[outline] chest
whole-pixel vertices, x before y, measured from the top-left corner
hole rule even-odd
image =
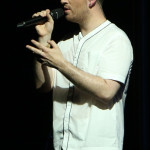
[[[78,68],[86,72],[96,75],[99,67],[100,67],[101,62],[103,57],[103,52],[104,52],[106,48],[106,44],[103,44],[103,41],[98,38],[88,38],[90,39],[82,40],[78,42],[73,41],[72,44],[69,45],[66,51],[62,52],[64,53],[64,57],[71,63]]]

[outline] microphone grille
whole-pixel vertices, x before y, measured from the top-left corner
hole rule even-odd
[[[59,8],[52,10],[51,13],[50,13],[53,18],[54,19],[58,19],[62,17],[63,15],[64,17],[64,10],[62,8]]]

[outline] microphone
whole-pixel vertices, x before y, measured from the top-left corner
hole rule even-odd
[[[26,27],[28,27],[34,25],[41,24],[47,21],[47,17],[45,17],[37,16],[39,17],[35,17],[29,20],[25,21],[22,22],[17,24],[17,28]],[[64,12],[62,8],[58,8],[53,10],[50,12],[50,14],[54,20],[56,20],[60,18],[64,15]]]

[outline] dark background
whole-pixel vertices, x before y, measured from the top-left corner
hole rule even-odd
[[[8,149],[19,150],[46,150],[47,145],[51,150],[52,140],[52,132],[51,127],[52,119],[51,114],[52,108],[51,97],[51,93],[43,95],[39,95],[34,91],[32,63],[33,59],[33,56],[31,52],[25,48],[25,45],[30,43],[30,39],[35,37],[35,33],[33,28],[19,29],[16,28],[17,23],[24,21],[30,18],[33,13],[47,8],[54,9],[59,6],[59,0],[45,0],[41,1],[33,0],[14,0],[9,2],[3,1],[3,5],[1,5],[1,55],[1,99],[2,115],[1,119],[2,141],[3,146],[2,150]],[[111,21],[115,23],[127,33],[132,43],[134,51],[134,61],[128,93],[125,109],[125,127],[124,150],[149,150],[150,146],[149,141],[149,119],[150,115],[148,94],[149,90],[149,60],[148,43],[149,39],[148,28],[148,4],[146,0],[121,0],[109,1],[105,0],[104,5],[104,10],[107,18]],[[53,34],[53,38],[57,41],[65,34],[72,31],[78,27],[75,24],[69,23],[62,19],[55,22],[55,28]]]

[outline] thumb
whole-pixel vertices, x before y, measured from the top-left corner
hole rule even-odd
[[[53,21],[53,19],[51,15],[50,14],[50,10],[48,9],[46,9],[46,14],[48,21]]]

